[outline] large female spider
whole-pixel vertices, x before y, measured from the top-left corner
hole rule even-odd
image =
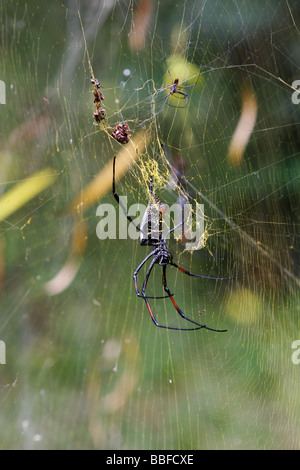
[[[194,274],[178,266],[173,260],[172,254],[170,252],[166,240],[168,236],[176,227],[168,231],[163,239],[162,226],[162,215],[166,207],[153,192],[152,183],[152,179],[150,179],[149,189],[150,195],[150,200],[140,226],[135,223],[130,215],[128,215],[125,208],[116,192],[115,185],[115,165],[116,157],[114,157],[113,164],[113,174],[112,191],[114,196],[124,213],[129,222],[132,223],[141,234],[140,238],[142,246],[153,246],[154,248],[144,259],[136,269],[133,274],[136,295],[144,299],[152,320],[157,327],[182,331],[189,331],[203,329],[218,332],[223,332],[228,331],[210,328],[191,319],[186,316],[176,303],[167,284],[166,274],[167,266],[173,266],[185,274],[198,278],[216,280],[228,280],[231,278],[222,278],[210,277]],[[182,318],[197,326],[193,328],[179,328],[163,325],[158,322],[153,312],[148,299],[160,299],[169,297],[177,312]],[[163,288],[167,295],[164,297],[153,297],[146,295],[146,290],[148,281],[155,263],[162,267],[162,282]],[[149,221],[152,204],[157,204],[159,212],[159,228],[154,237],[151,235],[154,233],[151,229],[151,221]],[[151,260],[150,264],[144,279],[141,291],[139,290],[138,285],[137,276],[140,270],[148,260]]]

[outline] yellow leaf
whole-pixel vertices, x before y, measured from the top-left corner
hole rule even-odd
[[[94,202],[98,201],[106,194],[112,191],[112,176],[113,174],[112,159],[96,176],[91,182],[71,204],[72,211],[76,214],[82,212],[92,205]],[[116,180],[117,181],[127,172],[136,158],[144,151],[146,146],[149,141],[151,136],[150,132],[146,132],[145,130],[141,130],[117,153]]]
[[[17,184],[1,196],[0,201],[0,221],[5,219],[15,212],[42,191],[54,183],[57,176],[57,172],[49,167],[35,173],[26,179]]]

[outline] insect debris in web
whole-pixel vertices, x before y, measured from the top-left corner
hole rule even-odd
[[[93,91],[94,97],[94,104],[96,105],[96,109],[93,115],[96,123],[100,122],[106,118],[106,112],[104,108],[102,106],[102,102],[104,99],[104,97],[100,89],[101,86],[97,78],[91,78],[90,81],[94,86],[94,93]]]
[[[131,136],[131,132],[129,127],[127,123],[125,122],[121,122],[115,126],[112,132],[112,137],[120,143],[123,144],[127,144],[129,141]]]

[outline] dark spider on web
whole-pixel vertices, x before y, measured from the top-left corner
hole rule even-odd
[[[216,332],[225,332],[228,330],[220,330],[211,328],[201,324],[187,317],[176,303],[167,284],[166,271],[168,266],[172,266],[189,276],[205,279],[218,280],[228,280],[232,278],[221,278],[204,276],[192,273],[180,267],[173,261],[173,257],[169,250],[166,240],[168,236],[176,227],[168,231],[164,239],[162,232],[162,215],[166,207],[153,192],[152,183],[152,179],[150,179],[149,189],[150,195],[150,200],[142,221],[141,226],[136,225],[131,216],[127,214],[126,210],[117,193],[115,187],[115,165],[116,157],[114,157],[113,164],[113,175],[112,190],[114,197],[120,206],[129,222],[133,224],[140,233],[141,246],[153,246],[153,250],[145,258],[135,270],[133,275],[135,290],[137,296],[143,298],[146,304],[152,320],[157,327],[182,331],[190,331],[204,329]],[[179,328],[163,325],[158,322],[149,303],[149,299],[161,299],[164,298],[169,298],[178,313],[182,318],[197,326],[193,328]],[[153,297],[146,295],[147,284],[155,263],[162,267],[162,282],[163,288],[167,295],[164,297]],[[157,204],[159,208],[159,228],[154,237],[151,236],[152,233],[150,216],[152,204]],[[141,292],[138,287],[137,275],[146,262],[151,260],[150,264],[144,279]]]
[[[177,78],[173,79],[171,74],[169,70],[168,72],[172,83],[163,87],[156,91],[156,93],[169,89],[170,90],[168,94],[160,100],[156,101],[159,102],[165,100],[170,96],[173,95],[179,95],[184,98],[185,98],[185,105],[183,106],[174,106],[177,107],[182,108],[186,108],[188,102],[189,96],[188,94],[181,90],[184,89],[193,87],[197,84],[199,77],[198,78],[196,82],[192,85],[179,85],[179,79]]]

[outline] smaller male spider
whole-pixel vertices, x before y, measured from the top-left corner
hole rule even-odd
[[[167,284],[166,274],[167,266],[172,266],[189,276],[205,279],[218,280],[228,280],[232,278],[220,278],[204,276],[192,273],[180,267],[173,261],[173,257],[169,250],[166,240],[169,234],[178,227],[175,227],[168,231],[163,239],[162,222],[162,217],[166,207],[153,192],[152,185],[152,179],[150,179],[149,189],[150,195],[150,199],[140,226],[135,223],[130,215],[128,215],[125,208],[116,192],[115,185],[115,165],[116,157],[114,157],[113,164],[113,175],[112,190],[114,197],[120,206],[129,222],[132,223],[141,234],[140,240],[142,246],[153,246],[154,248],[144,259],[135,270],[133,274],[136,295],[144,299],[150,315],[153,322],[157,327],[181,331],[190,331],[204,329],[216,332],[225,332],[228,330],[220,330],[208,327],[191,319],[186,316],[176,303]],[[170,326],[166,326],[159,323],[156,318],[149,303],[149,299],[161,299],[163,298],[169,298],[177,312],[181,317],[196,326],[192,328],[179,328]],[[155,264],[157,264],[162,267],[162,283],[164,291],[167,295],[164,297],[153,297],[146,295],[146,290],[149,278]],[[160,218],[159,223],[159,230],[155,233],[155,237],[152,236],[153,232],[151,229],[151,205],[158,205],[159,214]],[[141,291],[139,291],[137,277],[140,269],[152,258],[144,279]]]
[[[179,85],[179,79],[177,78],[173,79],[171,74],[169,70],[168,72],[172,83],[161,88],[155,93],[157,93],[161,92],[161,91],[169,89],[170,90],[168,94],[160,100],[156,102],[159,102],[165,100],[171,95],[176,95],[174,94],[180,95],[185,98],[185,105],[183,106],[177,106],[180,108],[186,108],[188,102],[189,96],[188,94],[181,90],[183,89],[190,88],[196,86],[198,79],[197,80],[193,85],[188,85],[182,86],[184,85]]]

